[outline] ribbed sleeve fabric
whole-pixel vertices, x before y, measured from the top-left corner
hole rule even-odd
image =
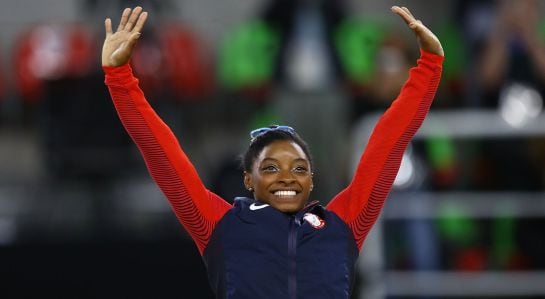
[[[409,73],[409,79],[405,83],[399,95],[378,121],[371,135],[367,146],[360,160],[355,174],[349,186],[338,194],[328,205],[327,209],[335,213],[346,222],[351,229],[359,249],[361,249],[365,238],[372,226],[376,221],[390,190],[398,171],[404,151],[420,126],[429,110],[439,84],[444,57],[421,51],[421,55],[417,62],[417,66],[411,69]]]
[[[127,64],[119,67],[103,67],[105,74],[105,82],[109,89],[115,108],[122,123],[126,130],[138,147],[144,159],[149,172],[168,200],[176,216],[193,239],[202,255],[216,224],[231,207],[227,202],[205,188],[194,167],[183,151],[172,131],[159,117],[147,101],[142,91],[138,85],[138,81],[133,75],[130,65]]]

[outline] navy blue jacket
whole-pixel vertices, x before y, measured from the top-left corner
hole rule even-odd
[[[204,252],[203,258],[208,269],[209,281],[218,298],[335,298],[349,298],[353,284],[355,263],[358,255],[356,242],[349,227],[335,214],[326,210],[315,202],[308,205],[295,215],[287,215],[267,205],[262,205],[252,199],[246,198],[237,198],[233,208],[228,211],[217,225]]]

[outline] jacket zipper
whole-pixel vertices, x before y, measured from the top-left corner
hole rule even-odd
[[[296,287],[297,289],[296,280],[296,268],[297,234],[297,226],[298,222],[296,217],[292,217],[290,221],[290,227],[288,239],[288,252],[289,262],[288,285],[288,293],[290,299],[296,299]]]
[[[288,279],[288,294],[290,299],[296,299],[297,295],[297,277],[296,273],[297,267],[296,268],[297,240],[297,231],[298,227],[302,225],[302,218],[305,213],[320,202],[314,201],[305,206],[304,208],[295,215],[291,216],[289,225],[288,246],[288,263],[289,268]]]

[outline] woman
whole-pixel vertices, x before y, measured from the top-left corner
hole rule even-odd
[[[403,152],[428,111],[440,79],[443,51],[439,40],[405,8],[394,6],[391,10],[400,16],[415,33],[421,49],[421,56],[397,99],[379,121],[364,153],[352,182],[325,207],[308,201],[313,187],[312,176],[313,165],[307,146],[292,128],[287,126],[273,126],[252,131],[250,145],[244,157],[244,184],[253,194],[253,198],[238,198],[233,206],[205,188],[193,166],[182,150],[170,129],[160,120],[146,100],[128,63],[147,16],[141,7],[124,10],[117,31],[113,32],[110,18],[105,20],[106,36],[103,48],[102,63],[106,76],[106,82],[122,123],[141,151],[151,175],[168,199],[176,215],[195,242],[205,262],[212,288],[218,298],[349,298],[352,286],[355,262],[366,235],[376,219],[397,173]]]

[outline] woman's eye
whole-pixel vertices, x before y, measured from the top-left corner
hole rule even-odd
[[[277,168],[275,166],[271,165],[267,166],[266,166],[262,168],[262,171],[269,172],[273,172],[277,171]]]
[[[294,172],[299,173],[305,173],[307,172],[307,168],[305,167],[299,166],[295,168],[294,167]]]

